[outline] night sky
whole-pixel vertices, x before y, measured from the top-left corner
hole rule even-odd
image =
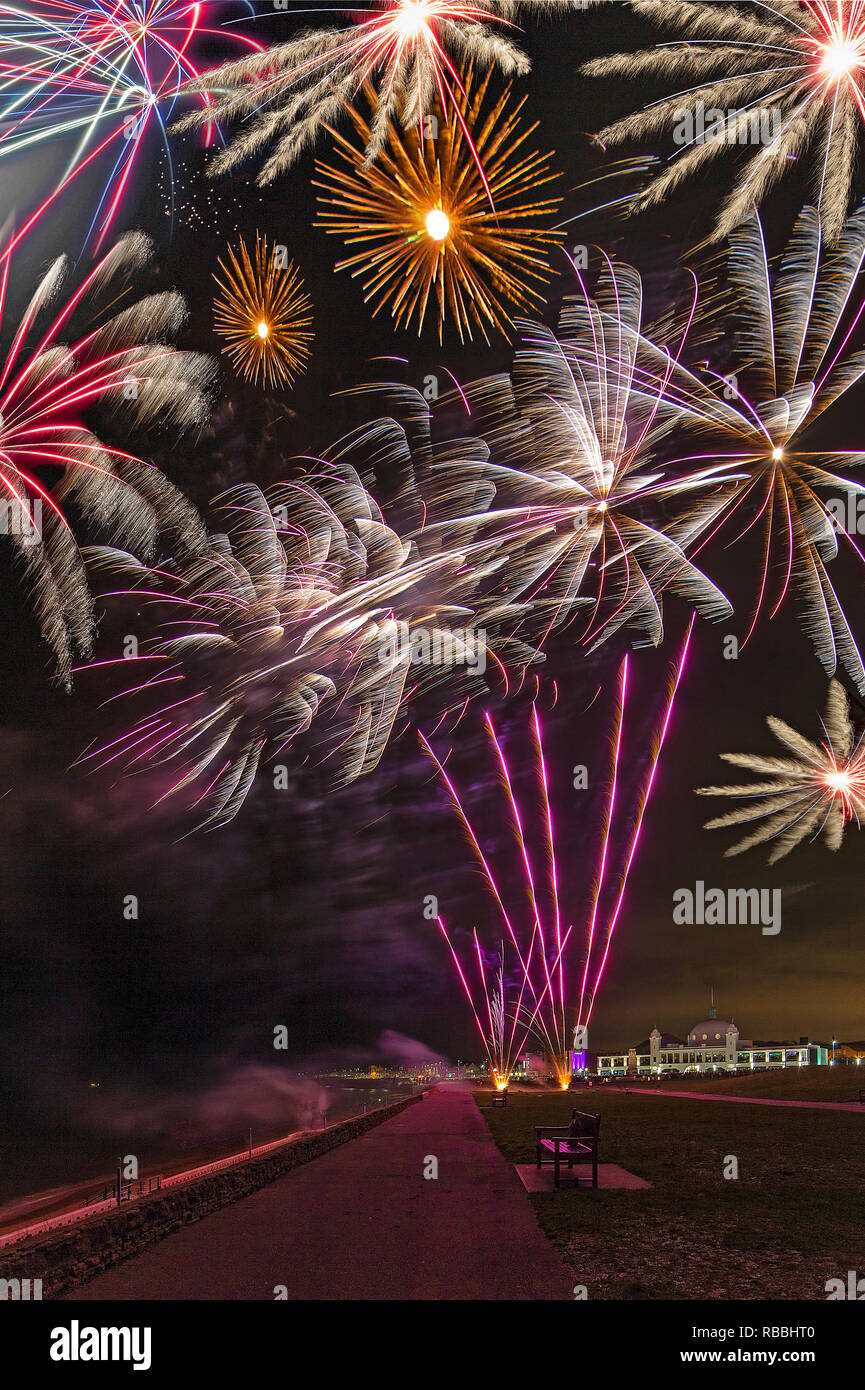
[[[222,1095],[243,1110],[251,1091],[281,1093],[272,1028],[287,1025],[291,1049],[281,1071],[329,1062],[479,1056],[479,1043],[435,925],[423,919],[423,898],[432,892],[458,936],[493,914],[456,823],[408,720],[375,774],[339,792],[312,762],[293,767],[289,790],[275,791],[266,769],[233,826],[187,838],[194,820],[180,802],[152,810],[155,782],[69,766],[119,718],[103,673],[81,674],[71,697],[51,686],[49,662],[4,550],[0,559],[3,623],[0,749],[0,1086],[11,1121],[4,1167],[16,1171],[38,1141],[76,1126],[110,1134]],[[713,628],[699,622],[590,1037],[591,1050],[628,1046],[657,1026],[681,1035],[708,1010],[710,985],[722,1018],[733,1017],[745,1038],[864,1037],[861,842],[853,828],[837,856],[807,844],[772,870],[759,849],[733,861],[722,858],[734,832],[704,832],[700,824],[721,808],[692,794],[695,786],[733,779],[717,757],[721,751],[777,752],[763,719],[773,712],[815,737],[826,679],[789,606],[734,662],[723,659],[723,636],[747,628],[745,614],[759,576],[757,548],[707,557],[706,569],[737,604],[737,618]],[[139,166],[116,229],[143,227],[160,246],[152,283],[181,288],[191,307],[182,345],[218,354],[212,323],[213,271],[228,242],[259,229],[291,249],[316,308],[311,370],[290,393],[268,395],[238,382],[224,364],[212,424],[201,438],[160,439],[149,455],[201,505],[236,481],[272,482],[300,455],[327,456],[327,446],[376,407],[333,394],[362,381],[386,380],[393,368],[371,360],[384,354],[409,358],[400,378],[418,383],[441,363],[463,381],[508,368],[508,344],[460,346],[457,338],[393,333],[387,319],[370,320],[359,283],[333,272],[339,242],[315,227],[314,155],[269,189],[258,190],[249,175],[206,182],[197,139],[175,140],[176,216],[167,217],[166,167],[157,150]],[[577,75],[582,60],[640,42],[644,27],[617,5],[561,24],[529,26],[525,42],[533,61],[526,113],[541,123],[533,143],[555,152],[566,220],[591,206],[597,195],[579,188],[603,162],[589,132],[636,104],[634,93]],[[605,766],[611,705],[605,702],[621,653],[614,647],[588,659],[562,637],[548,648],[544,716],[569,918],[584,912],[591,880],[599,802],[570,784],[573,765]],[[600,215],[571,224],[568,244],[600,241],[644,271],[650,319],[684,284],[676,259],[705,232],[719,192],[709,183],[689,190],[659,214],[622,224]],[[501,856],[508,857],[481,725],[482,710],[491,708],[517,758],[530,706],[526,694],[503,704],[497,688],[435,745],[442,754],[453,744],[453,770]],[[783,931],[765,938],[756,927],[679,927],[672,922],[672,893],[700,878],[708,885],[783,888]],[[670,599],[664,649],[634,654],[630,738],[635,749],[659,709],[659,691],[689,617],[684,605]],[[23,294],[37,270],[62,250],[78,256],[93,175],[28,241],[15,263]],[[35,185],[50,184],[57,150],[3,172],[5,201],[25,213]],[[860,445],[862,391],[831,412],[820,438],[841,448]],[[794,175],[764,210],[776,250],[806,193]],[[854,627],[862,628],[861,576],[842,559],[832,569]],[[112,610],[100,623],[99,656],[113,656],[130,615]],[[573,281],[561,255],[546,317],[550,324]],[[261,38],[292,32],[298,21],[285,11],[257,22]],[[125,923],[121,904],[128,893],[139,896],[140,920]],[[635,754],[624,793],[646,766]],[[428,729],[436,712],[424,707],[414,715]]]

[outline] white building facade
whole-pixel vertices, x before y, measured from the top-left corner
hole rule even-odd
[[[598,1074],[602,1076],[623,1076],[728,1072],[828,1064],[828,1048],[801,1038],[797,1045],[788,1042],[760,1043],[742,1039],[735,1023],[717,1019],[712,1009],[712,1017],[695,1024],[684,1040],[674,1035],[662,1033],[655,1027],[645,1041],[625,1051],[598,1056]]]

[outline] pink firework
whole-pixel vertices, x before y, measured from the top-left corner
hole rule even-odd
[[[0,4],[4,56],[0,60],[0,160],[28,150],[30,158],[42,143],[62,141],[70,147],[70,156],[54,188],[30,216],[5,254],[9,252],[73,181],[92,165],[109,168],[85,239],[97,253],[111,229],[143,144],[154,136],[162,143],[171,169],[167,126],[183,84],[201,75],[193,57],[196,42],[221,31],[208,26],[208,16],[217,7],[209,0],[33,0],[20,4]],[[207,143],[216,139],[216,127],[208,116],[209,98],[204,93],[198,98],[205,116]],[[233,40],[257,52],[261,46],[249,37],[235,35]]]
[[[462,960],[442,916],[438,920],[486,1051],[495,1085],[504,1085],[530,1036],[536,1038],[546,1051],[563,1089],[571,1080],[570,1030],[589,1025],[625,900],[626,890],[688,653],[693,625],[693,617],[671,673],[660,720],[650,740],[648,764],[634,797],[622,797],[621,774],[629,696],[629,656],[623,659],[616,676],[610,743],[611,750],[601,822],[592,856],[592,880],[586,908],[572,914],[562,909],[568,890],[560,871],[562,857],[554,825],[552,790],[539,709],[533,703],[528,734],[538,793],[531,813],[516,793],[513,774],[491,716],[485,714],[485,724],[498,772],[509,830],[518,849],[521,889],[518,895],[508,891],[451,776],[422,733],[421,743],[436,765],[464,829],[503,927],[503,944],[497,954],[484,951],[477,928],[473,934],[472,965]],[[511,957],[516,978],[506,1010],[504,967],[506,955]],[[492,980],[488,963],[491,954],[496,963]],[[540,844],[540,857],[530,848]]]
[[[167,346],[164,340],[184,322],[185,303],[177,293],[161,293],[136,301],[129,296],[129,277],[149,259],[152,247],[145,236],[129,234],[100,259],[60,308],[48,311],[65,281],[66,259],[61,256],[45,273],[0,355],[0,492],[8,529],[30,581],[35,609],[44,637],[54,653],[60,678],[69,684],[72,652],[89,653],[94,622],[82,561],[64,512],[69,501],[117,540],[135,545],[140,554],[151,554],[161,527],[170,527],[189,544],[204,537],[195,509],[158,470],[123,449],[105,444],[88,426],[89,411],[98,406],[136,429],[152,424],[194,425],[206,418],[208,385],[213,370],[208,359]],[[0,264],[0,332],[5,327],[10,261]],[[97,322],[83,333],[72,326],[85,314]],[[113,316],[97,315],[107,299],[112,304]]]
[[[855,186],[865,115],[865,4],[858,0],[727,0],[723,3],[671,0],[635,0],[635,7],[670,37],[640,52],[621,53],[591,60],[582,71],[594,76],[615,77],[639,90],[646,80],[660,79],[666,92],[637,113],[621,117],[598,133],[604,143],[647,138],[669,130],[685,116],[675,154],[634,200],[635,209],[661,204],[692,175],[738,149],[737,174],[718,214],[712,238],[718,241],[734,230],[800,160],[807,165],[823,228],[830,243],[838,243]],[[702,107],[711,112],[708,139],[688,128],[687,115]]]

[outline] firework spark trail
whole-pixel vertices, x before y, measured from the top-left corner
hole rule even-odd
[[[628,740],[625,732],[629,699],[629,656],[622,659],[615,681],[616,697],[611,729],[611,761],[604,794],[603,816],[597,835],[597,861],[582,925],[573,923],[563,930],[556,836],[542,724],[537,704],[533,702],[529,728],[529,745],[541,802],[538,817],[528,820],[515,789],[513,773],[489,712],[483,718],[503,795],[506,820],[518,848],[520,898],[525,893],[525,907],[513,909],[454,781],[422,732],[419,740],[437,769],[499,911],[521,975],[519,997],[511,1007],[510,1057],[518,1056],[533,1033],[540,1038],[564,1087],[570,1079],[567,1010],[573,1006],[576,1025],[587,1025],[594,1008],[624,904],[628,884],[684,670],[696,618],[692,615],[672,671],[664,705],[652,741],[648,768],[637,789],[633,826],[620,803],[622,761]],[[476,928],[474,938],[480,973],[480,991],[475,1013],[490,1005],[494,995],[483,968],[483,953]],[[528,842],[537,837],[547,865],[547,882],[542,894]],[[580,981],[568,989],[568,958],[580,942]],[[620,869],[611,877],[611,863],[627,824]],[[514,1053],[519,1024],[522,1041]],[[609,900],[609,912],[601,904]]]
[[[166,123],[173,111],[184,83],[201,75],[190,52],[195,40],[222,36],[222,30],[202,24],[212,0],[35,0],[27,6],[0,4],[3,48],[13,58],[0,64],[0,161],[50,142],[75,140],[75,148],[53,190],[35,209],[4,253],[6,257],[76,178],[118,142],[123,142],[96,205],[85,241],[98,253],[111,229],[142,143],[157,126],[171,172],[172,164]],[[207,143],[212,144],[216,130],[206,92],[199,96],[205,121]],[[246,35],[233,35],[233,40],[258,52],[262,45]]]
[[[521,1001],[514,1012],[511,1029],[508,1035],[504,972],[505,952],[504,943],[500,944],[497,960],[498,968],[491,986],[487,976],[487,966],[477,931],[472,932],[481,999],[476,1002],[467,974],[447,929],[444,919],[439,915],[436,920],[448,947],[487,1056],[494,1085],[501,1090],[506,1088],[516,1061],[523,1049],[532,1027],[526,1024],[519,1047],[515,1043],[521,1008]],[[480,1014],[480,1006],[486,1011],[488,1030],[484,1028]]]
[[[682,42],[666,42],[639,53],[614,55],[589,61],[582,70],[597,77],[614,76],[634,82],[645,77],[688,82],[688,86],[601,130],[599,137],[605,143],[668,134],[699,103],[712,110],[713,130],[689,137],[669,164],[634,201],[635,210],[655,205],[730,146],[760,145],[746,161],[740,177],[723,204],[713,233],[716,241],[729,234],[785,175],[791,161],[811,153],[819,192],[819,212],[828,241],[836,244],[843,230],[865,118],[865,9],[859,0],[802,0],[762,0],[757,4],[683,2],[679,0],[634,0],[633,9],[654,23],[682,34]]]
[[[560,1006],[563,1034],[565,1028],[564,967],[561,928],[561,916],[558,889],[558,878],[555,845],[546,761],[544,754],[540,722],[536,705],[532,706],[532,728],[535,740],[543,794],[543,799],[546,822],[548,856],[551,892],[554,905],[554,927],[557,951]]]
[[[534,881],[522,828],[522,818],[513,791],[509,771],[488,713],[484,721],[497,757],[513,824],[519,841],[529,900],[531,904],[532,927],[528,948],[521,944],[498,885],[497,879],[455,785],[423,734],[418,732],[421,743],[435,764],[471,843],[499,909],[522,973],[522,981],[518,1003],[513,1014],[512,1040],[520,1017],[524,994],[527,987],[534,1001],[534,1009],[524,1027],[524,1038],[515,1055],[521,1051],[530,1032],[537,1027],[551,1056],[561,1062],[565,1047],[563,1032],[559,1031],[555,1007],[549,1020],[542,1011],[545,999],[550,995],[551,976],[540,912],[534,890]],[[531,969],[536,942],[540,942],[541,980],[536,986]]]
[[[580,995],[577,1010],[577,1023],[581,1023],[587,981],[597,923],[599,904],[605,881],[609,850],[611,829],[613,824],[627,693],[628,659],[626,656],[620,667],[614,732],[612,765],[602,834],[600,859],[596,878],[586,944],[585,961],[580,988]]]
[[[541,946],[537,957],[542,967],[543,977],[540,997],[535,993],[535,1010],[532,1021],[537,1017],[544,1000],[549,995],[552,1011],[551,1030],[554,1040],[554,1056],[560,1056],[565,1049],[565,1030],[563,1017],[560,1030],[555,1012],[555,998],[553,980],[555,961],[550,965],[550,952],[544,930],[543,915],[539,904],[521,812],[515,794],[509,768],[491,717],[488,711],[485,715],[485,724],[498,761],[502,780],[525,871],[525,878],[533,915],[532,937],[527,956],[524,974],[528,977],[536,936]],[[543,747],[539,738],[537,749],[539,773],[543,774]],[[546,845],[548,858],[553,862],[555,857],[554,843],[551,838]],[[560,944],[558,924],[558,897],[555,902],[556,942]],[[557,957],[561,965],[561,949]],[[533,716],[536,717],[536,710],[533,706]]]
[[[500,911],[522,973],[523,987],[528,989],[538,1008],[543,999],[543,993],[539,994],[530,970],[535,939],[538,933],[538,915],[534,914],[534,926],[529,947],[525,950],[521,945],[509,913],[497,884],[497,879],[465,809],[458,791],[443,764],[438,758],[423,732],[419,730],[418,736],[422,746],[435,764],[448,791],[455,809],[474,849]],[[551,1051],[555,1052],[555,1045],[545,1032],[545,1038]],[[541,1018],[538,1025],[545,1030],[545,1020]]]
[[[672,682],[666,709],[651,761],[649,774],[641,797],[635,826],[615,906],[609,921],[602,958],[593,983],[589,1007],[584,1022],[588,1026],[606,967],[612,941],[622,908],[630,873],[637,851],[644,818],[651,796],[660,759],[672,717],[676,698],[686,665],[695,619],[692,615],[685,637]],[[582,1011],[578,1015],[578,1023],[582,1022]]]
[[[487,1054],[493,1074],[497,1072],[496,1060],[492,1050],[490,1037],[485,1031],[480,1019],[471,989],[456,951],[449,937],[445,923],[442,917],[438,916],[436,920],[449,949],[460,980],[472,1011],[473,1017]]]
[[[484,985],[485,999],[488,1023],[490,1031],[490,1037],[493,1041],[495,1030],[493,1015],[493,1009],[489,994],[486,989],[486,978],[484,972],[482,955],[479,941],[476,929],[473,935],[476,956],[478,964],[480,977]]]

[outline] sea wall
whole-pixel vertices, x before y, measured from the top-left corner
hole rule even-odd
[[[41,1279],[43,1300],[75,1287],[136,1254],[186,1224],[194,1222],[276,1180],[296,1168],[357,1137],[423,1099],[421,1093],[319,1131],[308,1133],[272,1152],[174,1187],[159,1191],[41,1235],[34,1235],[0,1254],[0,1279]]]

